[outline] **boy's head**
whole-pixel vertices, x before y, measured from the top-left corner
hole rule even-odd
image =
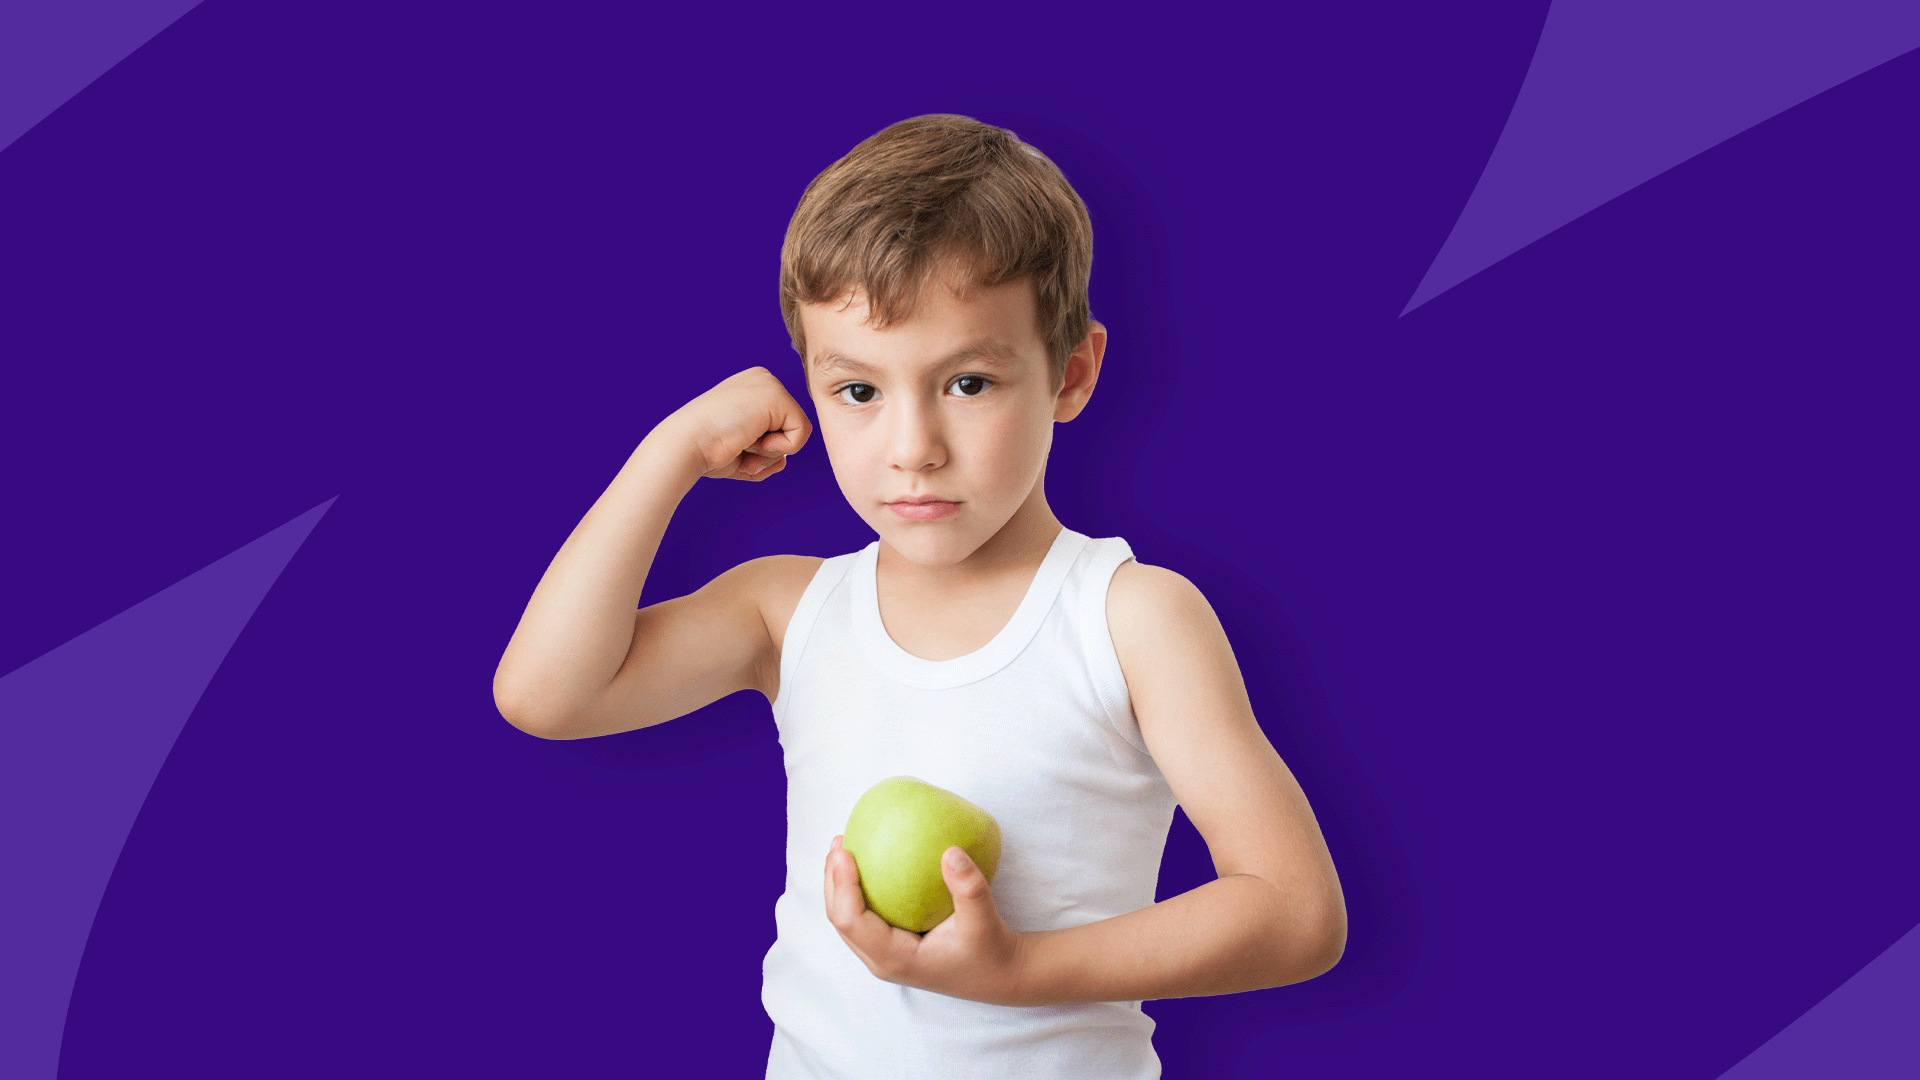
[[[1084,206],[1055,167],[1009,133],[962,117],[928,116],[900,122],[865,141],[811,183],[789,228],[782,261],[782,303],[838,484],[851,505],[896,552],[917,564],[951,565],[965,560],[1017,519],[1040,529],[1052,520],[1042,486],[1054,423],[1075,417],[1093,392],[1107,332],[1087,312],[1092,234]]]
[[[1086,208],[1057,166],[1011,132],[961,116],[937,114],[902,120],[866,139],[811,181],[791,221],[782,250],[780,281],[782,312],[796,351],[809,360],[801,305],[835,303],[855,293],[864,299],[876,329],[886,329],[912,312],[922,287],[948,267],[966,284],[993,286],[1016,281],[1031,282],[1039,331],[1049,357],[1053,382],[1060,383],[1069,356],[1088,334],[1092,231]]]

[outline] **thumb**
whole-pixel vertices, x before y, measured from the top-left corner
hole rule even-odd
[[[984,904],[991,907],[990,885],[985,876],[963,848],[951,845],[944,853],[941,866],[943,877],[954,900],[956,913],[968,908]]]

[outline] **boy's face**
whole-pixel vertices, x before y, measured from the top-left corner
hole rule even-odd
[[[1060,388],[1053,388],[1046,349],[1037,325],[1032,284],[1023,281],[956,292],[951,275],[942,274],[924,284],[912,315],[881,332],[867,324],[867,304],[857,293],[848,303],[802,305],[800,317],[808,346],[807,380],[822,436],[839,486],[854,510],[898,553],[918,565],[951,565],[962,562],[1000,531],[1030,501],[1044,509],[1041,485],[1055,421],[1074,417],[1092,391],[1106,334],[1099,325],[1075,353]]]

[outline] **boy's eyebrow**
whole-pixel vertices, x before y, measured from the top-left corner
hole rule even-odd
[[[937,360],[934,366],[943,367],[972,360],[990,360],[1008,362],[1017,359],[1017,353],[1009,346],[995,339],[980,338]],[[822,374],[836,370],[854,374],[869,374],[874,370],[864,362],[830,351],[820,354],[815,363],[815,371]]]

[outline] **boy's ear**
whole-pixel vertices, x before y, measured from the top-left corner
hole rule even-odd
[[[1073,420],[1084,408],[1095,387],[1107,342],[1107,331],[1103,324],[1091,320],[1088,334],[1070,356],[1056,398],[1054,416],[1056,423]]]

